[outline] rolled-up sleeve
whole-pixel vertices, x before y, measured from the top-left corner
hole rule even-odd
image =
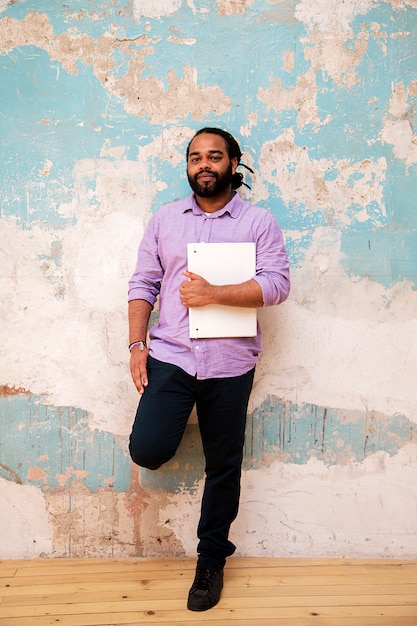
[[[282,232],[280,226],[271,214],[266,213],[264,219],[261,224],[257,237],[257,245],[256,274],[253,278],[257,281],[261,288],[263,296],[263,306],[266,307],[279,304],[286,300],[290,291],[290,280],[289,263]]]
[[[153,307],[159,294],[163,275],[163,271],[158,254],[158,239],[156,222],[154,215],[149,221],[142,239],[139,246],[135,269],[128,283],[128,301],[139,299],[145,300],[150,303]]]

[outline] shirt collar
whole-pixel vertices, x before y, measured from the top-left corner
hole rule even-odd
[[[232,193],[233,194],[231,200],[221,209],[212,214],[214,215],[212,216],[219,217],[225,214],[226,212],[229,213],[232,218],[237,218],[241,212],[242,206],[242,201],[239,196],[235,190],[233,190]],[[204,211],[200,208],[196,201],[194,194],[191,194],[185,201],[184,213],[191,210],[195,215],[206,215]]]

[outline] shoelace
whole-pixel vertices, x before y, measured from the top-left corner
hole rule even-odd
[[[193,587],[205,591],[209,589],[212,579],[216,573],[209,570],[198,569],[196,573],[196,577]]]

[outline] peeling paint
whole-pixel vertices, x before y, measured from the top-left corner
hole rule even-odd
[[[117,493],[112,489],[100,488],[92,494],[83,482],[75,481],[68,488],[45,493],[46,504],[49,518],[53,526],[53,550],[51,556],[76,558],[93,556],[99,558],[120,556],[124,557],[137,556],[138,552],[134,532],[134,521],[125,506],[126,497],[124,493]]]
[[[74,482],[85,485],[89,491],[94,492],[110,483],[115,492],[124,492],[130,485],[130,462],[127,451],[127,442],[101,430],[89,431],[86,413],[79,409],[68,407],[51,407],[44,403],[41,397],[20,395],[0,397],[0,414],[2,418],[2,436],[0,446],[0,468],[7,468],[4,473],[4,478],[11,479],[17,475],[19,483],[38,486],[46,492],[70,487]],[[25,450],[24,456],[15,452]]]
[[[181,119],[187,115],[190,101],[194,103],[193,117],[197,120],[201,120],[214,112],[220,116],[231,109],[231,100],[216,86],[209,87],[198,84],[198,72],[194,67],[186,66],[182,68],[182,77],[175,70],[169,71],[166,79],[168,84],[167,89],[161,81],[146,79],[142,80],[143,63],[141,59],[136,59],[131,62],[128,72],[122,77],[116,78],[111,86],[112,92],[124,101],[124,107],[129,114],[140,117],[144,115],[148,115],[152,124],[160,124],[166,121],[173,123]]]
[[[247,7],[253,5],[253,0],[220,0],[218,7],[219,14],[223,17],[230,15],[238,15],[245,14]]]
[[[403,83],[398,83],[393,88],[393,93],[387,115],[384,119],[384,128],[382,132],[382,139],[393,146],[394,154],[396,158],[402,160],[408,168],[417,163],[417,135],[414,129],[415,125],[415,104],[413,99],[415,98],[415,83],[410,84],[409,88],[405,89]]]
[[[373,223],[379,226],[386,222],[386,212],[383,196],[383,191],[386,174],[386,161],[382,158],[376,162],[368,159],[355,163],[348,160],[333,161],[324,159],[316,161],[310,159],[309,152],[304,146],[296,145],[294,132],[289,129],[274,141],[265,143],[262,149],[261,160],[262,173],[265,180],[275,184],[280,191],[283,201],[296,209],[305,207],[306,225],[310,219],[309,212],[316,210],[322,210],[327,221],[333,225],[336,222],[347,224],[357,221],[362,222],[372,219]],[[299,225],[303,224],[298,213]]]
[[[318,30],[324,32],[338,32],[349,31],[351,28],[351,24],[357,15],[366,15],[375,5],[375,0],[345,0],[342,4],[336,0],[302,0],[296,5],[295,14],[297,18],[304,23],[309,30]]]
[[[184,151],[195,130],[204,125],[226,127],[240,139],[245,161],[255,172],[246,178],[252,189],[240,188],[241,197],[270,209],[283,227],[292,264],[292,293],[283,307],[258,311],[265,339],[249,407],[240,515],[232,531],[240,555],[415,556],[415,445],[417,352],[412,339],[417,333],[417,213],[415,209],[417,0],[345,0],[200,0],[133,0],[91,0],[86,7],[51,6],[50,0],[0,1],[0,88],[3,178],[0,217],[0,336],[3,358],[0,363],[0,481],[2,557],[192,555],[205,470],[195,414],[175,459],[155,473],[133,467],[127,453],[127,439],[139,397],[129,378],[125,288],[134,264],[138,241],[151,214],[163,204],[188,193]]]
[[[134,0],[133,3],[135,17],[138,21],[141,17],[154,18],[168,17],[177,11],[182,6],[182,0],[168,0],[161,3],[156,0]]]
[[[349,462],[362,462],[369,456],[383,451],[394,457],[404,446],[417,441],[416,425],[404,416],[395,415],[388,416],[372,411],[354,411],[330,409],[311,405],[299,406],[280,401],[276,398],[269,398],[249,416],[246,440],[244,468],[255,469],[273,462],[277,459],[294,464],[304,464],[313,458],[323,461],[326,465],[345,465]]]
[[[25,19],[20,21],[5,17],[0,23],[0,51],[9,52],[12,47],[33,45],[47,52],[52,61],[58,61],[69,74],[78,75],[78,61],[91,65],[94,73],[101,83],[123,102],[126,112],[135,116],[149,115],[151,122],[155,124],[168,121],[174,122],[187,115],[190,103],[195,102],[194,118],[200,120],[214,111],[219,116],[230,110],[231,100],[216,86],[198,85],[196,68],[189,66],[182,67],[182,76],[178,76],[175,70],[168,71],[166,78],[168,85],[167,90],[161,81],[143,77],[146,56],[154,54],[154,47],[150,45],[146,36],[135,41],[117,41],[118,48],[130,59],[127,71],[121,76],[114,75],[115,66],[112,55],[115,43],[109,36],[102,37],[97,41],[87,36],[70,36],[65,33],[59,36],[53,35],[53,28],[46,16],[42,16],[34,12],[29,12]]]
[[[396,455],[404,446],[417,442],[416,425],[404,416],[396,415],[388,416],[374,411],[344,410],[330,409],[309,404],[299,405],[281,401],[275,397],[270,397],[248,415],[243,466],[245,470],[265,468],[278,461],[293,464],[306,464],[312,459],[317,459],[329,466],[363,462],[369,456],[383,451],[392,456]],[[156,471],[141,470],[141,484],[149,492],[158,493],[162,484],[166,493],[182,493],[186,491],[192,495],[197,493],[204,476],[204,464],[198,427],[189,423],[180,448],[172,461]]]

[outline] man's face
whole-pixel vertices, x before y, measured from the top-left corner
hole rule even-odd
[[[228,154],[226,142],[221,136],[209,133],[202,133],[194,138],[190,146],[187,167],[187,174],[189,183],[192,189],[197,196],[208,198],[217,196],[227,189],[231,185],[232,177],[236,170],[237,164],[237,158],[230,159]]]

